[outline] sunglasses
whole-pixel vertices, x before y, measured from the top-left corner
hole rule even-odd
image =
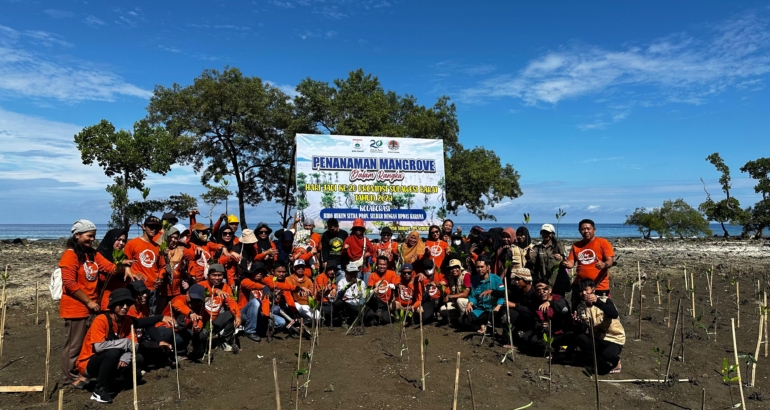
[[[268,234],[268,231],[258,231],[258,234]]]
[[[228,232],[224,232],[223,231],[222,236],[232,236],[233,234],[233,233],[229,231]]]

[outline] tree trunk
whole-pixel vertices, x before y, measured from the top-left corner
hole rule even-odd
[[[123,229],[129,232],[130,228],[130,222],[129,217],[127,213],[128,200],[121,210],[123,218]],[[124,179],[123,183],[124,191],[127,198],[128,192],[128,181],[129,173],[127,168],[124,172]]]
[[[730,236],[726,228],[725,227],[724,222],[720,222],[720,224],[724,232],[724,236],[725,238],[729,238]]]

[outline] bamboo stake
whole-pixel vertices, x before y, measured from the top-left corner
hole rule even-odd
[[[474,396],[473,391],[471,376],[470,370],[467,370],[467,375],[469,386],[472,404],[472,409],[475,410],[476,410],[476,405]]]
[[[135,341],[136,337],[133,324],[131,327],[131,341],[132,357],[132,361],[133,399],[134,410],[139,410],[138,404],[137,381],[136,356],[136,343]]]
[[[643,289],[641,277],[641,272],[642,271],[638,270],[639,286],[640,291],[639,294],[639,306],[638,335],[638,339],[641,340],[642,338],[642,324],[643,302]],[[638,267],[639,270],[639,264]]]
[[[710,271],[707,271],[706,278],[707,278],[707,282],[709,297],[709,302],[711,307],[713,307],[712,293],[713,281],[713,266],[712,264]]]
[[[461,353],[457,351],[457,357],[455,377],[453,402],[452,409],[453,410],[457,410],[458,389],[459,381],[460,363],[460,359]]]
[[[49,385],[49,374],[50,354],[51,348],[50,327],[49,314],[46,310],[46,348],[45,371],[44,379],[43,400],[44,404],[47,399],[47,393]]]
[[[14,393],[35,392],[39,392],[43,391],[43,386],[0,386],[0,393]]]
[[[734,355],[738,380],[739,390],[741,398],[741,408],[746,409],[744,394],[743,389],[743,383],[741,377],[740,362],[739,362],[737,345],[735,331],[736,326],[735,325],[735,319],[731,319],[732,333],[732,339],[733,343]]]
[[[680,331],[681,354],[682,362],[683,364],[685,361],[685,344],[684,346],[685,339],[684,320],[681,320]],[[684,308],[682,308],[682,315],[684,315]]]
[[[276,360],[275,358],[272,359],[273,368],[273,372],[275,387],[276,410],[281,410],[281,405],[279,389],[278,380],[278,374]]]
[[[668,301],[667,316],[668,316],[667,327],[671,328],[671,318],[670,314],[671,308],[670,310],[671,304],[671,292],[669,292],[670,286],[670,278],[668,278],[667,281],[667,297]]]
[[[632,284],[632,291],[631,296],[628,303],[629,307],[628,315],[629,317],[632,313],[634,296],[635,286],[635,284]]]
[[[680,314],[681,306],[681,300],[680,298],[677,306],[677,310],[676,323],[674,326],[674,330],[672,335],[669,353],[668,363],[667,364],[666,373],[664,379],[667,383],[669,377],[671,364],[676,337],[677,327],[679,323]]]
[[[598,368],[596,354],[596,350],[594,334],[594,324],[593,317],[589,314],[589,325],[591,341],[593,356],[593,375],[595,383],[596,409],[596,410],[600,410],[599,385],[598,372]]]
[[[695,299],[695,290],[693,274],[691,271],[690,275],[691,289],[691,293],[692,313],[692,317],[696,319]]]
[[[768,357],[768,353],[769,347],[768,349],[769,342],[768,335],[770,332],[768,332],[768,312],[769,311],[765,310],[764,315],[764,357]],[[768,308],[767,293],[766,290],[762,293],[764,294],[763,299],[763,304],[766,309]]]
[[[603,379],[598,382],[605,383],[615,384],[630,383],[666,383],[666,380],[658,379],[624,379],[620,380],[612,379]],[[685,383],[690,381],[690,379],[671,379],[680,383],[684,382]]]
[[[36,284],[35,291],[35,325],[37,326],[39,323],[39,280],[34,283]]]
[[[706,394],[706,390],[704,387],[702,390],[702,410],[705,410],[706,408],[705,404]]]
[[[0,360],[2,360],[3,353],[4,339],[5,329],[6,323],[7,301],[7,296],[5,290],[5,283],[3,284],[2,301],[2,305],[0,323]],[[7,271],[6,276],[7,278]]]
[[[738,326],[735,327],[741,327],[741,293],[739,289],[740,289],[740,283],[736,278],[735,283],[735,307],[738,311]]]
[[[511,362],[515,360],[515,352],[514,348],[512,335],[513,325],[510,321],[510,318],[508,318],[507,331],[509,338],[510,350],[505,353],[502,361],[504,362],[510,353],[511,358]],[[510,312],[509,309],[508,286],[508,279],[507,277],[503,279],[504,284],[505,300],[505,313],[508,317]]]
[[[311,373],[313,360],[314,356],[314,349],[317,343],[318,336],[319,324],[317,320],[313,322],[313,334],[311,338],[311,345],[308,362],[308,367],[306,377],[304,396],[302,396],[306,398],[308,393],[310,377]]]
[[[179,371],[178,354],[176,340],[176,328],[177,324],[176,319],[173,313],[173,307],[169,300],[168,307],[169,305],[170,315],[174,323],[172,329],[172,338],[174,353],[174,360],[176,372],[176,379],[178,394],[178,399],[181,400],[181,392],[179,378]]]
[[[684,271],[684,284],[686,292],[688,290],[689,290],[687,275],[687,270],[685,266]]]
[[[425,375],[425,368],[424,347],[423,326],[422,313],[422,309],[418,310],[420,330],[420,343],[421,365],[422,389],[424,392],[426,388],[425,386],[426,382]]]
[[[759,317],[759,327],[758,338],[755,351],[754,358],[754,363],[752,363],[752,371],[751,382],[749,387],[755,387],[755,379],[757,363],[757,359],[759,356],[762,337],[763,333],[763,329],[764,321],[761,314]]]
[[[208,364],[210,367],[211,363],[212,350],[213,336],[214,330],[212,317],[210,316],[209,327],[209,331],[208,352]]]
[[[658,300],[658,304],[659,306],[662,305],[662,301],[660,287],[660,283],[659,279],[656,279],[657,292]]]
[[[62,389],[59,390],[58,399],[58,410],[62,410],[63,408],[63,402],[64,390]]]

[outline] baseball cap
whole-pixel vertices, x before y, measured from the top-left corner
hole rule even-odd
[[[205,291],[203,287],[199,284],[194,284],[189,288],[188,293],[189,296],[191,300],[197,300],[204,301],[205,299]]]
[[[208,272],[210,273],[214,272],[225,273],[226,271],[223,265],[219,264],[211,264],[209,267]]]
[[[401,267],[401,269],[399,269],[403,272],[406,269],[412,270],[413,272],[413,266],[409,263],[404,263]]]
[[[435,272],[435,264],[432,260],[428,259],[423,262],[423,266],[424,272],[427,275],[433,275]]]
[[[156,216],[152,215],[149,215],[144,221],[143,225],[146,226],[151,225],[155,225],[159,226],[161,225],[161,221]]]
[[[298,267],[302,267],[304,268],[306,266],[305,261],[301,259],[296,259],[293,265],[296,269]]]
[[[545,231],[553,233],[555,233],[555,229],[553,225],[551,224],[543,224],[540,230],[541,231]]]
[[[83,219],[79,219],[72,225],[71,230],[72,234],[94,231],[97,229],[94,223],[88,220]]]
[[[462,263],[459,260],[455,259],[451,259],[448,265],[449,268],[458,267],[461,269],[463,269]]]

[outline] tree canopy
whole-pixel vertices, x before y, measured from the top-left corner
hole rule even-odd
[[[763,237],[764,229],[770,227],[770,158],[759,158],[759,159],[747,162],[740,170],[749,174],[751,178],[758,180],[754,188],[756,193],[761,194],[762,198],[752,207],[747,208],[743,223],[744,229],[744,233],[753,232],[753,236],[757,238]]]
[[[700,212],[688,204],[681,198],[674,201],[670,200],[665,200],[660,210],[660,215],[665,222],[668,235],[674,234],[681,238],[695,236],[702,234],[709,236],[712,234],[708,222]]]
[[[745,217],[745,211],[742,209],[738,200],[730,195],[731,183],[731,179],[730,170],[718,153],[713,153],[706,158],[721,174],[719,180],[722,190],[725,194],[726,198],[718,201],[714,201],[704,185],[704,189],[707,199],[699,205],[699,210],[703,212],[709,221],[719,222],[723,231],[725,238],[730,236],[724,224],[727,223],[740,224]]]
[[[657,232],[659,236],[663,236],[668,232],[666,223],[661,214],[660,208],[655,208],[648,210],[643,207],[641,208],[636,208],[632,215],[628,215],[624,225],[637,226],[638,230],[643,236],[644,239],[650,239],[652,231]]]

